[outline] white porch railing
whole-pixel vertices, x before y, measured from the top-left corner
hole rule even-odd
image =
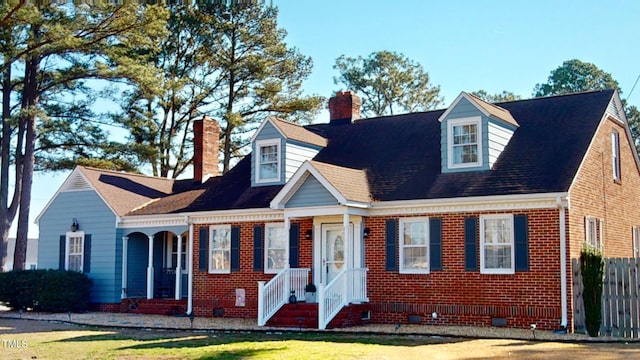
[[[285,268],[275,276],[267,283],[263,281],[258,281],[258,326],[263,326],[288,300],[293,290],[298,300],[304,299],[304,289],[308,282],[308,276],[310,269],[306,268]]]
[[[320,284],[319,289],[318,304],[319,329],[324,330],[329,323],[340,311],[345,306],[353,302],[367,302],[366,273],[369,270],[365,268],[356,268],[354,269],[346,269],[342,271],[327,285]]]

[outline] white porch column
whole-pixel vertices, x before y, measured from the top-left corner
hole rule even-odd
[[[286,243],[288,247],[288,245],[290,242],[290,219],[285,213],[284,218],[284,228],[287,241]],[[266,243],[267,235],[265,232],[264,237],[265,241],[264,248],[266,249],[267,244]],[[290,268],[290,265],[288,257],[287,260],[287,268]],[[265,263],[265,267],[266,269],[266,265]]]
[[[147,299],[153,299],[153,293],[154,275],[153,260],[154,240],[153,235],[148,235],[148,243],[149,247],[148,252],[148,256],[147,279]]]
[[[187,256],[188,272],[188,295],[187,310],[187,314],[191,315],[193,310],[193,254],[194,232],[194,227],[193,223],[189,222],[189,231],[188,252]]]
[[[350,217],[349,213],[345,213],[343,216],[344,235],[345,239],[344,254],[345,269],[351,269],[353,266],[353,262],[349,259],[351,259],[352,245],[352,233],[350,230]]]
[[[182,267],[182,262],[181,255],[183,250],[182,247],[182,235],[178,235],[177,240],[178,241],[177,246],[177,257],[175,273],[175,300],[181,300],[181,291],[182,283],[181,285],[182,273],[181,269]]]
[[[127,298],[127,281],[128,283],[127,274],[128,270],[127,266],[128,258],[128,238],[129,237],[125,236],[121,238],[123,242],[122,251],[122,279],[121,284],[122,290],[121,295],[121,299]]]

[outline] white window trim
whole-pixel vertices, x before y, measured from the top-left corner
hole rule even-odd
[[[632,229],[632,237],[633,257],[636,258],[640,258],[640,226],[633,226]]]
[[[277,182],[281,180],[281,143],[280,139],[271,139],[267,140],[259,140],[255,142],[256,149],[255,164],[255,183],[266,183]],[[272,146],[275,145],[277,150],[277,175],[272,178],[261,178],[260,173],[260,169],[261,147]]]
[[[400,218],[399,225],[399,273],[404,274],[430,274],[430,238],[429,217],[409,217],[407,218]],[[413,223],[415,222],[422,222],[426,223],[426,237],[427,259],[427,265],[428,265],[426,269],[404,269],[404,253],[403,248],[406,246],[403,244],[404,234],[404,225],[407,223]]]
[[[69,270],[69,256],[71,255],[70,250],[70,239],[73,237],[82,237],[82,250],[80,254],[81,259],[80,264],[80,268],[79,272],[82,273],[84,272],[84,263],[85,241],[85,235],[84,231],[77,231],[73,232],[66,232],[65,251],[65,270]]]
[[[611,134],[612,152],[612,173],[614,181],[621,181],[621,173],[620,152],[620,146],[619,142],[620,140],[619,133],[614,129]]]
[[[514,219],[513,214],[491,214],[489,215],[480,215],[480,272],[482,274],[515,274],[515,242]],[[485,268],[485,220],[489,219],[508,219],[511,224],[511,232],[510,236],[511,240],[510,247],[511,245],[511,267],[508,269],[489,269]]]
[[[264,242],[264,274],[275,274],[283,270],[281,269],[272,269],[268,268],[269,261],[268,256],[269,247],[268,246],[268,240],[269,228],[282,228],[284,233],[285,239],[285,257],[288,264],[289,260],[289,241],[286,229],[284,229],[284,223],[265,223]]]
[[[209,230],[209,242],[208,257],[209,267],[208,272],[211,274],[227,274],[231,273],[231,225],[217,225],[215,226],[211,226]],[[229,246],[228,244],[229,252],[229,269],[213,269],[213,234],[214,230],[227,230],[229,233]]]
[[[451,169],[478,167],[483,165],[483,155],[482,148],[483,150],[482,127],[482,119],[479,115],[478,116],[470,117],[451,119],[447,120],[447,136],[448,168]],[[477,127],[477,142],[478,150],[477,148],[478,161],[473,163],[469,163],[455,164],[453,160],[454,156],[453,147],[453,127],[456,126],[469,125],[474,123]]]
[[[585,244],[591,248],[601,251],[603,250],[603,243],[604,225],[604,221],[592,216],[586,216],[585,227],[585,238],[584,240]],[[591,235],[591,226],[588,225],[592,222],[595,227],[595,233]],[[593,236],[594,244],[591,243],[590,240]]]

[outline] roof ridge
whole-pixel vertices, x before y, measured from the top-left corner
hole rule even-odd
[[[84,169],[104,173],[109,173],[113,174],[129,176],[142,177],[149,179],[165,180],[168,181],[175,182],[177,179],[157,176],[152,176],[138,173],[134,173],[125,171],[119,171],[106,169],[102,169],[88,166],[78,165],[78,167]]]

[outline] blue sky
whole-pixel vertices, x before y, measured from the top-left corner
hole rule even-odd
[[[614,0],[606,1],[584,0],[491,1],[487,0],[448,1],[406,0],[387,1],[377,0],[331,0],[319,1],[273,0],[273,4],[279,7],[279,26],[287,30],[287,43],[313,59],[313,73],[304,84],[305,92],[329,97],[334,90],[343,90],[332,82],[337,73],[332,68],[336,58],[341,55],[366,57],[374,51],[385,50],[396,51],[421,64],[428,73],[433,84],[439,86],[447,105],[462,91],[472,91],[483,89],[490,93],[510,91],[525,98],[530,97],[536,84],[546,82],[550,72],[567,60],[574,59],[592,63],[613,76],[620,84],[622,95],[632,105],[640,106],[640,84],[629,97],[633,84],[640,74],[640,0]],[[36,217],[67,176],[69,172],[38,174],[34,182],[31,222]],[[30,227],[30,236],[37,236],[37,226]],[[328,121],[325,111],[317,121]]]

